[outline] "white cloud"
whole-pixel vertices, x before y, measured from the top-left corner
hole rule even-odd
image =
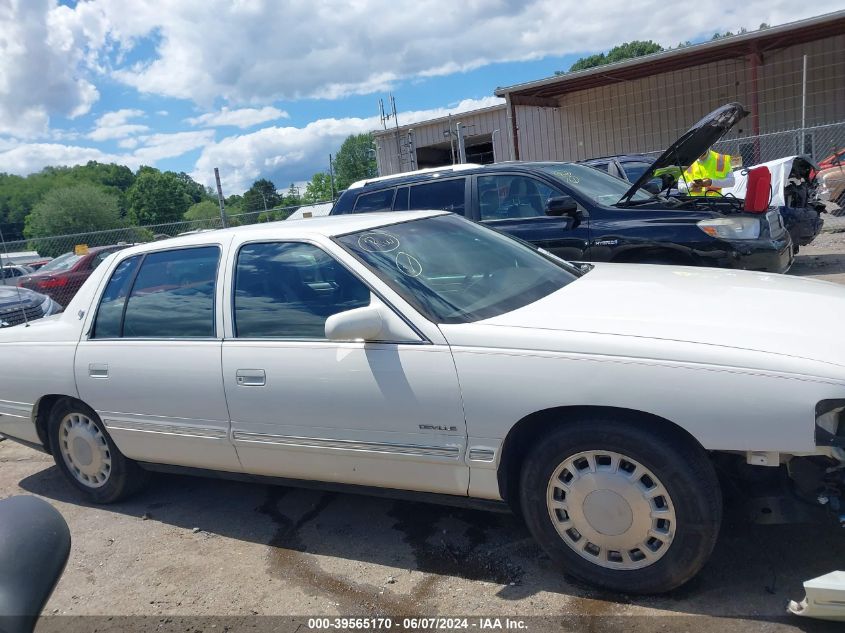
[[[145,125],[128,123],[130,119],[141,117],[145,114],[143,110],[135,109],[122,109],[104,114],[95,121],[95,128],[87,135],[91,140],[100,141],[115,139],[122,139],[148,131],[149,127]]]
[[[328,169],[328,154],[336,151],[347,135],[371,131],[380,126],[379,118],[374,116],[366,118],[329,118],[317,120],[303,127],[267,127],[251,133],[227,137],[205,148],[199,158],[192,175],[197,181],[211,186],[213,182],[213,168],[219,166],[225,192],[239,193],[247,189],[254,180],[261,177],[284,175],[285,180],[274,183],[283,190],[292,182],[309,181],[314,172]],[[441,108],[399,113],[399,121],[401,125],[503,103],[503,100],[493,97],[462,100],[454,108]]]
[[[185,119],[188,123],[194,126],[219,127],[226,126],[235,126],[243,129],[282,118],[289,118],[288,113],[271,106],[260,108],[250,108],[230,109],[224,106],[220,111],[207,113],[196,117]]]
[[[84,33],[94,48],[117,42],[124,51],[144,37],[153,37],[155,55],[129,65],[116,63],[112,74],[119,80],[143,92],[186,99],[208,105],[220,99],[230,104],[265,104],[276,100],[309,97],[332,98],[383,91],[400,80],[456,73],[496,62],[536,59],[552,55],[600,51],[633,39],[653,39],[665,45],[711,35],[716,30],[755,28],[762,22],[777,24],[841,8],[841,0],[824,0],[799,6],[790,0],[752,0],[731,4],[707,0],[678,20],[678,13],[654,1],[630,0],[621,11],[618,1],[600,0],[588,3],[571,0],[431,0],[427,2],[387,0],[361,0],[354,2],[315,3],[310,0],[275,2],[256,0],[160,0],[156,1],[90,0],[62,13],[69,30]]]
[[[142,165],[154,165],[157,161],[182,155],[190,151],[203,147],[212,141],[214,132],[210,130],[148,135],[124,139],[118,142],[119,147],[134,151],[123,153],[108,153],[96,148],[56,143],[22,143],[0,139],[0,172],[24,175],[38,171],[47,166],[68,166],[84,164],[91,160],[107,163],[114,162],[135,169]]]
[[[56,7],[55,0],[0,0],[0,99],[0,132],[21,138],[47,135],[51,115],[60,115],[73,118],[86,113],[99,96],[96,87],[81,75],[80,68],[85,56],[85,46],[79,43],[69,31],[53,24],[52,12]]]
[[[214,130],[204,130],[200,131],[182,132],[163,134],[156,134],[138,137],[138,139],[143,145],[134,151],[133,156],[145,164],[152,165],[157,161],[182,155],[188,152],[205,146],[212,142],[214,137]]]
[[[49,165],[55,166],[84,164],[91,160],[102,162],[115,162],[127,165],[134,169],[141,164],[130,155],[115,155],[106,153],[96,148],[67,145],[52,143],[24,143],[0,152],[0,172],[5,172],[23,175],[38,171]]]

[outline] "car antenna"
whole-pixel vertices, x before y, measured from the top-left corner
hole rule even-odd
[[[17,291],[18,301],[24,321],[26,327],[29,327],[28,319],[26,313],[21,297],[20,286],[15,285]],[[0,244],[2,244],[4,254],[7,262],[10,262],[7,246],[3,234],[1,226],[0,229]],[[2,257],[0,257],[0,270],[2,270]],[[4,284],[5,282],[5,272],[4,274]]]

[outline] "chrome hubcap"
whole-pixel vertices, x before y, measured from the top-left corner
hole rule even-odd
[[[593,563],[611,569],[633,570],[649,566],[666,554],[673,540],[676,527],[675,509],[667,490],[655,475],[637,461],[616,452],[595,450],[578,453],[568,458],[554,471],[547,488],[547,505],[552,522],[564,542],[579,555]]]
[[[81,483],[90,488],[99,488],[107,483],[111,470],[111,454],[105,437],[93,420],[83,414],[77,413],[71,413],[63,418],[59,426],[60,451],[65,464],[76,479]]]

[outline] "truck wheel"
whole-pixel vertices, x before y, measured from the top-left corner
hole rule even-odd
[[[101,504],[111,503],[122,499],[143,487],[149,476],[138,464],[122,455],[109,436],[101,420],[94,411],[82,403],[71,400],[64,400],[56,404],[50,415],[48,432],[51,451],[57,466],[72,484],[93,502]]]
[[[540,439],[524,460],[520,483],[522,510],[527,526],[549,556],[567,572],[591,584],[626,593],[657,593],[672,590],[691,579],[706,562],[715,544],[721,520],[722,500],[716,473],[705,451],[679,433],[661,433],[642,428],[642,423],[611,419],[605,416],[597,416],[558,428]]]

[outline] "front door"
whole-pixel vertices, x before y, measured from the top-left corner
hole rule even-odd
[[[327,341],[323,329],[329,315],[364,306],[379,300],[362,281],[320,247],[310,243],[270,241],[243,244],[235,256],[231,298],[232,324],[223,343],[223,374],[235,446],[245,470],[254,474],[466,495],[469,471],[463,461],[466,431],[455,367],[448,346],[430,344],[409,327],[406,339],[373,343]]]
[[[136,460],[232,471],[241,470],[236,453],[229,439],[229,419],[223,389],[220,358],[221,341],[216,332],[215,303],[220,246],[213,245],[193,248],[170,249],[127,258],[116,264],[100,300],[89,332],[78,345],[75,363],[75,374],[80,397],[98,413],[118,448],[128,457]]]
[[[584,214],[580,220],[568,215],[560,216],[550,216],[545,213],[546,202],[549,198],[567,195],[538,179],[524,174],[498,174],[477,177],[477,199],[478,219],[492,228],[511,234],[568,260],[578,261],[587,259],[589,244],[589,218]]]

